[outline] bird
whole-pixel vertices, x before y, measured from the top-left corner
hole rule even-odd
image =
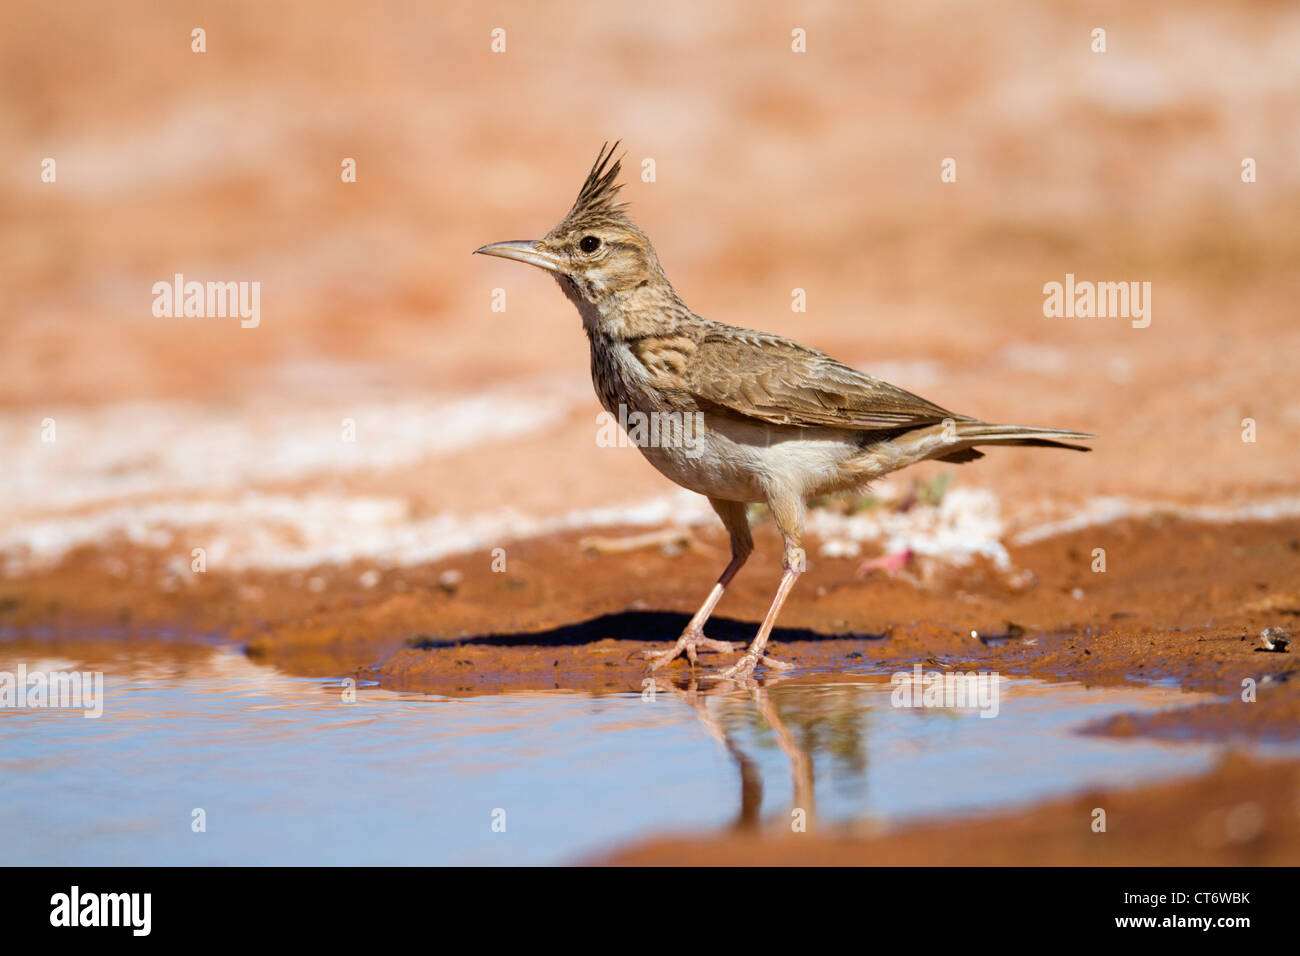
[[[684,656],[694,670],[699,650],[733,654],[739,646],[706,637],[703,628],[726,590],[753,551],[748,505],[766,504],[783,540],[782,573],[774,598],[751,644],[733,664],[706,676],[752,682],[758,666],[781,672],[792,666],[769,655],[766,645],[784,603],[807,564],[803,541],[808,499],[863,487],[888,474],[925,459],[962,464],[984,457],[978,446],[1011,445],[1091,450],[1078,443],[1098,436],[1059,428],[994,424],[955,413],[787,337],[710,320],[694,313],[671,286],[649,237],[628,217],[627,204],[618,200],[621,159],[613,159],[621,141],[603,145],[567,215],[541,239],[495,242],[474,252],[524,263],[549,272],[579,313],[590,348],[591,376],[601,407],[621,421],[663,420],[667,427],[648,430],[657,439],[632,442],[657,470],[680,486],[706,497],[730,537],[730,561],[676,642],[661,652],[645,652],[650,673]]]

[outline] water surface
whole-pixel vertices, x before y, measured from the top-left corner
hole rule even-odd
[[[182,647],[142,658],[138,649],[98,660],[62,643],[55,658],[0,642],[0,670],[96,666],[106,673],[103,717],[88,720],[75,711],[0,709],[0,863],[13,864],[538,864],[574,861],[654,834],[738,827],[789,829],[795,807],[811,817],[810,827],[888,825],[921,817],[1004,808],[1099,785],[1130,785],[1207,768],[1215,750],[1208,746],[1080,735],[1078,726],[1113,714],[1189,704],[1199,697],[1165,687],[1088,688],[1023,679],[1003,680],[998,717],[984,720],[972,711],[891,707],[888,674],[807,678],[750,691],[727,686],[606,696],[553,692],[456,699],[359,688],[350,703],[338,681],[289,677],[226,649]],[[205,813],[206,833],[191,829],[196,807]]]

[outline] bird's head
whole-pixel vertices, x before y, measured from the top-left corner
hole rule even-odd
[[[657,285],[667,288],[667,281],[648,237],[624,214],[625,205],[614,201],[620,185],[616,182],[622,162],[613,159],[614,147],[603,147],[567,216],[541,239],[498,242],[478,248],[476,253],[506,258],[533,265],[553,273],[568,295],[598,307],[636,290]]]

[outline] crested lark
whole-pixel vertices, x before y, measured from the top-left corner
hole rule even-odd
[[[697,648],[730,652],[733,645],[704,637],[702,627],[753,549],[745,503],[766,502],[784,539],[783,574],[774,599],[749,649],[720,676],[746,680],[760,662],[771,668],[789,667],[765,654],[765,646],[779,612],[805,562],[801,546],[807,498],[856,487],[923,459],[962,463],[983,457],[976,445],[1028,445],[1089,450],[1067,442],[1096,436],[1061,429],[992,424],[954,413],[782,336],[722,324],[694,314],[671,287],[650,241],[615,201],[620,163],[612,160],[614,148],[603,148],[569,213],[540,240],[502,242],[484,246],[475,252],[519,261],[550,271],[580,314],[590,345],[592,379],[602,406],[613,415],[638,413],[699,427],[662,430],[659,441],[638,443],[642,453],[663,474],[681,486],[706,496],[730,535],[732,558],[709,595],[674,646],[650,657],[649,668],[660,668],[684,653],[694,664]]]

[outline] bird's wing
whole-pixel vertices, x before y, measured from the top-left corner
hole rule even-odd
[[[840,363],[825,354],[782,337],[748,330],[730,329],[705,333],[686,368],[687,390],[702,404],[719,406],[745,416],[778,425],[846,427],[866,430],[904,428],[940,423],[945,419],[967,420],[913,394]]]

